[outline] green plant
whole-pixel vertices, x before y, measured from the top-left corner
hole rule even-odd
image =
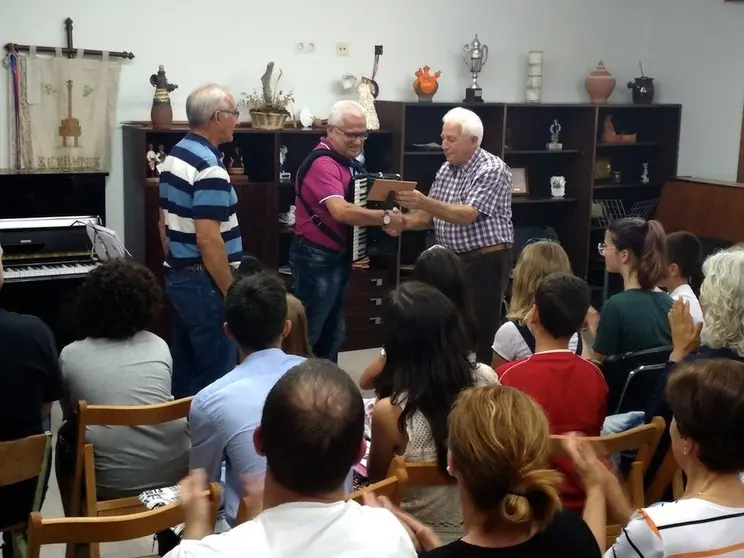
[[[293,90],[291,90],[285,94],[282,89],[277,91],[280,80],[282,76],[282,72],[280,69],[273,87],[272,88],[271,82],[274,66],[274,61],[267,64],[266,70],[261,79],[262,87],[262,91],[260,94],[254,89],[252,94],[242,93],[241,105],[249,108],[249,112],[276,113],[289,115],[287,108],[289,104],[294,102]]]

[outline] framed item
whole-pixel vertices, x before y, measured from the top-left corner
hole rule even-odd
[[[527,172],[527,168],[511,168],[512,176],[512,196],[529,196],[529,190]]]

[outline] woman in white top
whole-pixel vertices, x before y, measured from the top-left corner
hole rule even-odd
[[[498,329],[492,345],[493,355],[491,366],[495,370],[504,363],[521,359],[532,355],[534,351],[534,340],[524,322],[533,305],[534,294],[541,280],[552,273],[572,273],[571,264],[565,251],[557,241],[549,240],[529,241],[520,254],[513,273],[511,296],[507,314],[507,321]],[[579,354],[583,353],[578,332],[570,340],[569,349]]]
[[[702,247],[697,237],[686,230],[667,234],[666,239],[668,274],[662,286],[666,287],[667,291],[674,300],[680,299],[688,304],[693,323],[704,323],[703,312],[697,295],[702,279]]]
[[[475,364],[469,358],[470,346],[460,314],[452,302],[436,288],[411,280],[389,295],[384,321],[386,333],[385,342],[386,357],[384,367],[375,384],[379,399],[372,413],[371,442],[368,466],[369,480],[373,483],[385,478],[391,461],[396,455],[401,455],[409,462],[436,462],[442,471],[446,472],[448,426],[447,417],[460,392],[469,387],[498,383],[495,373],[488,366]],[[428,524],[445,540],[453,540],[462,536],[462,513],[455,485],[428,487],[407,487],[404,492],[402,507],[420,520]]]
[[[710,359],[680,363],[669,377],[666,392],[667,401],[674,415],[670,430],[673,453],[687,480],[685,495],[677,502],[658,504],[633,513],[615,476],[606,469],[589,446],[578,437],[571,438],[567,445],[587,490],[587,501],[584,518],[602,547],[606,537],[606,505],[615,518],[628,523],[622,534],[605,556],[612,558],[658,558],[676,556],[744,556],[744,486],[739,475],[744,466],[744,363],[721,359]]]

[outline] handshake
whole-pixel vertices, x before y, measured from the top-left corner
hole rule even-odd
[[[396,207],[391,210],[388,213],[391,219],[389,224],[382,227],[382,230],[392,237],[400,236],[404,229],[405,223],[405,215]]]

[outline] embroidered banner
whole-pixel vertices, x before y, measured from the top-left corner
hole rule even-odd
[[[78,50],[76,58],[70,59],[63,57],[60,49],[55,57],[37,57],[32,46],[28,56],[9,54],[6,64],[9,70],[10,158],[12,167],[19,170],[60,172],[86,170],[108,171],[110,166],[112,133],[114,128],[121,66],[119,62],[110,60],[107,53],[99,60],[83,59],[83,49]]]

